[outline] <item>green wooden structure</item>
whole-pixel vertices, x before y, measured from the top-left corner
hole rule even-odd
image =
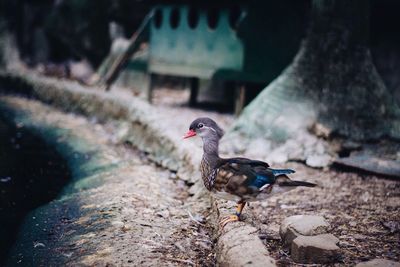
[[[169,75],[187,78],[191,80],[191,104],[196,101],[199,79],[211,79],[225,81],[235,85],[236,101],[236,114],[242,109],[244,104],[246,85],[250,83],[256,83],[266,85],[281,72],[293,57],[298,48],[302,25],[297,22],[299,18],[294,1],[283,0],[274,4],[261,2],[250,1],[246,7],[237,7],[228,6],[214,9],[181,5],[162,5],[154,7],[149,15],[145,18],[146,25],[141,28],[141,32],[132,40],[144,39],[139,37],[145,35],[148,42],[147,60],[143,58],[130,58],[126,64],[128,69],[147,72],[149,77],[147,97],[151,102],[153,83],[152,74]],[[290,20],[282,19],[282,14],[291,18]],[[139,45],[132,43],[130,50]]]
[[[232,15],[228,9],[222,9],[218,12],[214,10],[207,10],[185,6],[160,6],[153,9],[153,15],[150,28],[148,72],[151,73],[184,77],[190,78],[191,94],[190,100],[191,104],[195,103],[197,97],[198,87],[198,79],[212,79],[219,71],[232,72],[240,72],[243,68],[244,48],[242,42],[236,34],[235,25],[240,19],[240,12],[232,20]],[[237,101],[236,111],[239,112],[243,106],[243,101]],[[150,80],[148,91],[148,99],[151,100],[152,84]],[[225,79],[224,75],[219,75],[218,79]]]
[[[235,31],[229,24],[229,15],[228,10],[222,10],[216,19],[213,26],[206,12],[186,7],[174,7],[168,6],[155,8],[150,29],[149,71],[156,73],[190,77],[194,76],[200,78],[211,78],[216,71],[220,69],[241,70],[243,66],[243,46],[241,41],[237,36]]]

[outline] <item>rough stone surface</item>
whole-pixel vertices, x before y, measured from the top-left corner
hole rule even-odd
[[[340,240],[331,234],[321,234],[323,235],[307,236],[303,236],[301,235],[294,239],[291,246],[291,256],[294,261],[300,263],[329,263],[334,262],[338,259],[340,250],[338,246],[336,245]]]
[[[295,238],[301,235],[308,236],[317,235],[327,233],[330,225],[322,216],[312,215],[295,215],[286,218],[282,223],[280,229],[280,235],[282,239],[286,245],[290,245]]]
[[[372,260],[365,262],[358,263],[355,267],[400,267],[400,262],[390,261],[392,260],[380,259],[376,259]]]
[[[72,111],[92,118],[97,121],[104,121],[111,120],[128,122],[130,129],[121,129],[115,138],[130,142],[143,151],[149,153],[149,157],[163,166],[177,172],[178,177],[194,184],[191,188],[191,193],[195,194],[194,199],[204,195],[205,191],[201,181],[198,167],[201,159],[201,140],[183,143],[181,137],[188,126],[188,121],[183,121],[182,127],[177,129],[172,127],[168,124],[176,111],[182,114],[182,110],[165,112],[161,109],[156,109],[144,101],[122,92],[114,91],[112,95],[92,88],[84,87],[79,84],[40,76],[30,72],[21,74],[13,73],[0,73],[0,81],[9,86],[13,86],[23,93],[27,93],[44,102],[49,102],[54,106],[66,111]],[[243,228],[232,228],[228,226],[217,236],[218,242],[216,253],[218,264],[222,266],[263,266],[267,263],[274,264],[267,250],[258,237],[256,228],[249,225]],[[232,246],[232,239],[240,243],[240,251]],[[218,215],[216,219],[219,220],[220,209],[214,207],[213,213]],[[200,114],[188,111],[194,118]],[[244,256],[247,253],[253,257]],[[126,127],[125,123],[120,127]],[[255,233],[249,236],[249,232]],[[224,237],[230,234],[230,238]]]
[[[65,159],[72,173],[71,181],[64,189],[58,198],[34,210],[27,215],[5,266],[189,266],[211,266],[215,265],[212,247],[212,231],[200,220],[207,215],[209,207],[208,198],[194,200],[190,198],[184,182],[178,179],[172,179],[169,171],[158,167],[144,157],[142,153],[129,147],[112,143],[113,125],[90,122],[84,117],[63,113],[39,102],[25,99],[20,97],[0,96],[0,104],[3,112],[13,121],[32,131],[57,149]]]
[[[226,233],[222,235],[218,241],[219,252],[217,256],[217,260],[220,264],[220,266],[235,267],[250,266],[271,267],[276,266],[273,258],[269,256],[267,250],[256,249],[263,245],[261,241],[258,237],[258,230],[255,228],[242,222],[240,223],[226,225],[225,228]],[[238,238],[239,235],[242,238]]]
[[[352,155],[348,157],[335,159],[335,164],[341,165],[352,168],[359,169],[369,172],[389,176],[395,178],[400,179],[400,161],[396,160],[384,159],[376,157],[367,153],[359,153],[356,155]]]
[[[311,155],[306,158],[306,164],[311,167],[317,168],[321,168],[329,165],[331,158],[329,155],[323,154],[313,154],[315,155]]]
[[[152,159],[158,162],[164,167],[178,172],[180,177],[194,183],[198,180],[194,172],[198,171],[195,167],[201,159],[201,150],[193,144],[187,143],[182,147],[181,138],[177,138],[175,130],[168,127],[168,118],[160,110],[156,110],[146,102],[140,99],[133,97],[129,92],[123,91],[115,91],[111,94],[98,90],[94,87],[89,88],[75,82],[46,77],[44,77],[32,72],[28,72],[19,74],[6,72],[8,73],[0,73],[1,81],[4,87],[14,87],[15,91],[28,94],[38,99],[43,102],[50,103],[54,106],[68,112],[73,112],[94,118],[97,121],[103,122],[109,120],[118,120],[128,122],[130,126],[123,141],[129,141],[143,151],[149,153]],[[199,153],[192,153],[196,149]],[[162,127],[163,131],[159,131]]]

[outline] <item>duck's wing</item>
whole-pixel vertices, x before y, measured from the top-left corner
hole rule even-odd
[[[253,160],[246,158],[240,157],[236,157],[234,158],[222,159],[223,164],[224,163],[226,163],[235,164],[233,163],[246,165],[253,166],[262,166],[266,168],[270,167],[268,163],[258,160]]]
[[[263,186],[274,183],[276,179],[273,171],[266,162],[244,158],[230,158],[228,159],[222,159],[220,162],[216,179],[216,185],[217,189],[224,187],[233,193],[242,192],[248,193],[252,192],[254,193],[259,191]]]

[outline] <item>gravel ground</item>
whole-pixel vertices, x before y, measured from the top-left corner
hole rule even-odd
[[[67,144],[72,139],[88,145],[90,152],[98,151],[96,155],[105,166],[113,164],[118,166],[76,182],[73,186],[84,189],[81,193],[69,196],[59,202],[70,215],[59,218],[54,214],[55,225],[46,225],[50,230],[52,240],[35,240],[38,248],[44,248],[50,253],[62,254],[70,266],[214,266],[215,260],[211,231],[204,219],[209,213],[208,199],[192,201],[188,192],[188,186],[173,173],[160,167],[148,160],[144,154],[127,145],[114,143],[115,128],[113,123],[102,125],[81,116],[63,113],[39,102],[16,97],[1,97],[0,101],[8,106],[23,112],[29,123],[63,129],[63,135],[58,137],[60,143]],[[58,205],[56,200],[53,205]]]
[[[275,258],[281,266],[295,265],[288,256],[288,251],[282,247],[279,235],[279,225],[285,217],[300,214],[315,214],[324,216],[331,225],[333,234],[338,237],[340,241],[339,246],[342,250],[342,258],[339,265],[351,266],[361,261],[377,258],[382,258],[400,261],[400,182],[370,175],[347,172],[342,172],[338,170],[316,170],[297,163],[291,163],[286,165],[298,171],[292,176],[297,179],[311,181],[319,184],[319,188],[307,189],[300,188],[282,195],[273,197],[267,201],[259,203],[254,203],[251,207],[254,224],[260,229],[260,236]]]
[[[296,264],[291,261],[288,251],[282,246],[279,234],[279,226],[284,218],[292,215],[303,214],[315,214],[324,216],[332,227],[331,232],[340,239],[339,246],[342,250],[342,259],[337,265],[353,265],[361,261],[377,258],[384,258],[400,262],[400,182],[363,173],[347,172],[332,168],[320,169],[312,169],[300,163],[291,162],[284,165],[272,167],[289,167],[298,171],[291,177],[300,180],[304,180],[317,183],[320,187],[311,189],[300,188],[279,196],[275,196],[263,202],[253,203],[244,209],[245,221],[252,224],[260,230],[260,237],[280,266],[291,266]],[[155,105],[162,109],[174,118],[171,122],[177,128],[187,127],[193,117],[208,116],[215,119],[226,130],[234,119],[231,114],[223,114],[186,107],[188,96],[188,91],[171,90],[163,88],[155,91]],[[231,202],[233,210],[235,204]]]
[[[299,214],[315,214],[324,216],[332,226],[332,233],[340,239],[339,245],[342,251],[342,259],[337,265],[351,266],[361,261],[376,258],[384,258],[400,261],[400,212],[400,182],[370,175],[331,169],[312,169],[295,161],[275,167],[290,167],[297,171],[292,177],[298,180],[305,180],[318,183],[319,188],[299,188],[283,195],[273,197],[268,200],[252,204],[244,210],[245,222],[253,225],[258,228],[260,237],[280,266],[296,265],[290,260],[287,250],[282,247],[278,232],[281,221],[287,216]],[[125,200],[123,196],[117,196],[114,202],[117,208],[111,211],[119,214],[114,224],[121,227],[131,219],[133,213],[123,215],[119,208],[123,210],[130,207],[131,211],[138,208],[146,219],[154,220],[153,230],[141,230],[146,236],[150,234],[151,240],[148,246],[154,245],[157,249],[150,254],[159,257],[168,256],[165,262],[187,265],[211,265],[215,263],[209,236],[210,230],[206,223],[201,226],[187,214],[187,206],[190,199],[187,195],[187,186],[178,181],[170,172],[157,170],[154,175],[159,178],[164,176],[162,186],[165,194],[148,199],[142,190],[137,191],[138,185],[128,185],[138,177],[120,181],[115,187],[118,193],[126,189],[125,182],[133,192],[127,199],[135,199],[137,194],[142,195],[140,202],[149,207],[153,214],[145,210],[141,206]],[[190,108],[186,106],[188,95],[187,91],[159,89],[154,91],[154,104],[180,137],[186,131],[191,121],[197,117],[206,116],[213,118],[226,130],[234,119],[232,115]],[[117,243],[128,241],[125,246],[137,238],[143,238],[144,235],[135,236],[124,233],[121,229],[122,233]],[[208,208],[192,209],[193,217],[200,219],[208,217]],[[164,205],[157,201],[165,201],[167,206],[176,205],[178,210],[168,211],[170,217],[164,217],[167,213],[155,215],[154,210],[164,212]],[[160,184],[160,179],[150,179],[146,177],[142,182],[154,188],[154,184]],[[137,152],[127,152],[125,147],[112,144],[112,148],[124,155]],[[196,243],[199,251],[193,254],[187,252],[186,248]],[[177,227],[175,231],[167,230],[159,226],[168,224],[167,220],[172,220],[171,227]],[[122,254],[136,252],[117,245]],[[165,238],[159,238],[155,233],[165,233]],[[192,141],[201,147],[201,140]],[[112,125],[103,127],[112,131]],[[233,212],[235,203],[229,203]],[[104,188],[104,196],[108,192],[109,188]],[[104,208],[110,208],[109,202]],[[203,242],[204,235],[208,241]],[[141,225],[146,229],[147,225]]]

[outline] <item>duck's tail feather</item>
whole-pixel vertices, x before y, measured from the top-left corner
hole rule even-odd
[[[304,181],[302,181],[292,180],[285,175],[283,174],[284,175],[279,175],[276,180],[276,182],[279,186],[284,187],[294,187],[301,186],[310,187],[314,187],[318,185],[316,184]]]
[[[295,171],[291,169],[271,169],[275,177],[276,176],[290,174],[295,173]]]
[[[316,184],[308,182],[302,181],[297,181],[293,180],[289,182],[284,182],[279,185],[282,186],[298,186],[313,187],[317,186]]]

